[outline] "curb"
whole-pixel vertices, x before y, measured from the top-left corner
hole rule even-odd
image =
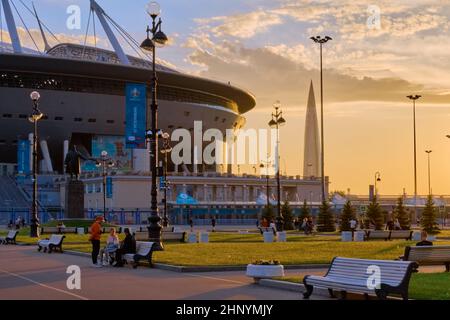
[[[303,284],[284,281],[279,280],[265,279],[261,279],[255,283],[264,287],[268,287],[283,290],[291,291],[299,293],[299,294],[302,300],[303,299],[302,295],[305,291],[305,288]],[[313,295],[320,296],[328,297],[329,299],[329,294],[327,289],[319,288],[314,288],[314,290]]]

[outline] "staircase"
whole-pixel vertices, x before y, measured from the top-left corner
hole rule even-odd
[[[15,183],[13,179],[7,176],[0,176],[0,210],[5,211],[3,210],[20,209],[29,208],[30,204],[25,197],[23,193]]]

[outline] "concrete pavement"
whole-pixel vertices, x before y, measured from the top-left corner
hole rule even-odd
[[[252,279],[246,277],[242,271],[230,272],[180,273],[143,267],[133,269],[129,267],[119,268],[108,267],[102,268],[91,268],[90,259],[72,255],[55,253],[49,254],[39,253],[34,246],[0,246],[0,300],[9,299],[46,299],[50,300],[73,299],[105,299],[110,300],[121,299],[144,300],[176,300],[180,299],[187,300],[197,299],[204,300],[225,300],[229,299],[238,300],[242,299],[255,300],[297,300],[302,299],[300,293],[286,291],[259,286],[254,284]],[[78,265],[81,270],[81,290],[69,290],[66,285],[67,278],[71,275],[65,272],[70,265]],[[324,270],[300,270],[305,274],[323,274]],[[299,275],[300,271],[289,270],[286,274]],[[317,295],[316,299],[325,299]]]

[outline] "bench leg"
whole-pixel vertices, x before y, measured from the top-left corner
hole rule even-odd
[[[365,300],[369,300],[369,295],[366,293],[364,293],[364,296]]]
[[[308,300],[311,295],[313,291],[314,287],[310,285],[306,284],[306,282],[307,276],[306,276],[303,281],[304,286],[306,290],[303,294],[303,298]]]
[[[39,253],[42,249],[42,247],[40,246],[38,246],[38,251]]]
[[[378,298],[378,299],[382,300],[386,300],[387,298],[387,292],[384,290],[380,289],[376,289],[375,292]]]
[[[348,292],[344,291],[339,292],[341,293],[341,295],[340,299],[342,300],[346,300],[347,298],[347,293]]]
[[[53,249],[53,245],[49,245],[48,253],[51,254]]]
[[[446,272],[450,272],[450,263],[446,263],[445,265],[446,269]]]
[[[328,288],[328,290],[330,298],[335,298],[335,297],[334,293],[332,289]]]
[[[409,300],[408,293],[401,293],[402,299],[406,301],[408,301]]]

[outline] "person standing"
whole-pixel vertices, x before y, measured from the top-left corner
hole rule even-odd
[[[97,216],[94,222],[91,226],[90,228],[91,230],[91,234],[89,240],[91,241],[92,245],[92,259],[93,267],[102,267],[102,263],[98,263],[98,257],[100,250],[100,246],[101,232],[102,234],[101,228],[101,224],[104,220],[103,216]]]
[[[193,232],[194,222],[193,224],[193,219],[191,218],[190,217],[189,222],[191,232]]]
[[[216,220],[214,216],[211,221],[212,228],[212,232],[215,232],[216,222]]]

